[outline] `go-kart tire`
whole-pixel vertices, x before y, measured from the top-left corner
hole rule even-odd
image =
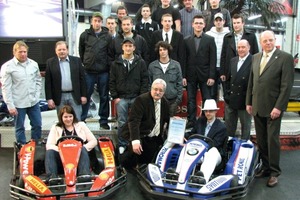
[[[23,178],[21,176],[17,179],[19,180],[16,180],[16,185],[21,188],[24,188],[25,186],[25,184]]]
[[[235,175],[230,184],[230,188],[233,188],[238,186],[239,184],[238,185],[238,180],[239,180],[237,175]]]

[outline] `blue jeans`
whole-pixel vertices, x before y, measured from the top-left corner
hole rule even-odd
[[[45,168],[47,176],[50,176],[51,174],[56,175],[58,175],[59,169],[63,169],[63,167],[62,162],[60,157],[59,152],[56,151],[52,149],[46,151],[45,162]],[[78,165],[77,171],[78,175],[90,175],[90,162],[88,152],[85,147],[82,147],[82,148],[79,160]]]
[[[191,82],[188,81],[187,85],[188,103],[188,121],[190,121],[196,123],[196,114],[197,110],[196,99],[198,87],[199,84],[199,86],[202,98],[202,103],[203,105],[206,99],[210,99],[212,98],[211,94],[212,86],[207,86],[207,83],[205,82],[199,82],[195,81]],[[203,106],[201,105],[200,105],[201,107]]]
[[[24,123],[26,114],[27,114],[30,121],[31,129],[31,139],[37,140],[41,138],[41,133],[42,127],[41,129],[42,124],[41,113],[39,105],[39,103],[38,103],[34,105],[35,106],[24,108],[16,108],[18,113],[19,114],[15,116],[15,131],[16,139],[18,143],[25,144],[26,142],[25,130]]]
[[[118,130],[119,146],[126,146],[128,142],[121,137],[121,131],[124,125],[127,121],[128,120],[128,116],[129,110],[135,99],[136,98],[131,98],[133,99],[120,99],[120,101],[116,104],[117,116],[118,126]]]
[[[60,109],[65,105],[69,105],[73,107],[74,111],[75,111],[76,117],[79,121],[81,120],[82,108],[81,104],[77,104],[77,103],[73,98],[72,93],[62,93],[60,105],[55,107],[58,115]]]
[[[94,85],[97,84],[97,89],[99,94],[100,100],[100,104],[98,114],[100,118],[99,121],[100,124],[108,123],[109,111],[109,73],[107,72],[106,72],[98,74],[86,73],[85,74],[87,89],[87,102],[86,104],[82,106],[82,111],[81,120],[84,121],[87,117],[90,105],[90,100],[94,90]]]

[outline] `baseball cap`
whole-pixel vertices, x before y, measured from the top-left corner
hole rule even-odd
[[[214,16],[214,20],[217,18],[221,18],[223,21],[224,17],[223,19],[223,14],[221,13],[216,13]]]
[[[129,42],[133,44],[134,46],[135,44],[135,42],[133,38],[129,37],[125,37],[122,43],[123,44],[127,42]]]
[[[103,20],[103,16],[101,12],[94,12],[92,16],[93,17],[100,17],[101,19],[102,20]]]

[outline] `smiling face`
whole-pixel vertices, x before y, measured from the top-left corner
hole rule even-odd
[[[74,118],[73,114],[70,114],[66,112],[64,113],[63,113],[62,117],[62,121],[65,127],[68,127],[73,126],[73,122]]]
[[[161,99],[163,96],[165,92],[165,88],[163,84],[159,83],[155,83],[157,84],[153,84],[151,88],[151,94],[152,98],[156,101]]]
[[[262,33],[260,39],[260,43],[263,50],[264,51],[267,53],[271,52],[275,47],[276,39],[274,33],[271,31],[266,31]]]
[[[237,49],[239,57],[243,58],[244,57],[249,53],[250,47],[249,42],[248,44],[247,40],[243,40],[245,39],[241,40],[238,42]]]
[[[59,58],[63,60],[67,58],[68,54],[68,49],[66,45],[67,44],[61,43],[63,44],[59,44],[57,45],[55,50],[56,54]]]
[[[130,42],[128,41],[122,44],[122,49],[125,57],[129,58],[132,57],[133,53],[135,49],[135,46]]]

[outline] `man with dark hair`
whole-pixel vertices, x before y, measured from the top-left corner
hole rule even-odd
[[[140,8],[142,17],[141,21],[137,22],[137,23],[135,26],[135,31],[145,39],[148,45],[149,46],[150,46],[152,35],[154,31],[159,30],[159,26],[157,22],[151,19],[151,9],[149,5],[147,4],[145,4]]]
[[[181,103],[182,97],[182,88],[183,90],[182,81],[182,74],[180,64],[176,61],[170,58],[169,56],[172,50],[172,46],[168,43],[164,41],[159,41],[156,45],[155,51],[159,53],[159,59],[152,62],[149,66],[148,70],[149,74],[150,84],[155,80],[159,78],[163,79],[167,84],[165,95],[169,103],[170,108],[170,117],[176,115],[178,105]]]
[[[82,112],[82,105],[87,103],[86,95],[87,96],[85,76],[83,67],[80,58],[68,55],[68,44],[64,41],[58,41],[55,46],[56,56],[47,60],[45,79],[45,93],[49,108],[52,109],[56,108],[57,113],[65,104],[72,106],[76,114],[76,117],[80,120]]]
[[[97,84],[97,91],[99,92],[100,100],[99,113],[98,111],[100,127],[104,129],[110,129],[108,124],[109,110],[109,91],[108,87],[109,77],[109,65],[112,59],[112,58],[108,53],[109,45],[111,44],[112,38],[108,31],[107,27],[102,27],[102,23],[103,17],[100,12],[95,12],[92,17],[91,22],[91,27],[87,29],[80,35],[79,42],[79,54],[82,61],[84,65],[85,72],[85,76],[87,88],[87,103],[83,106],[81,120],[85,121],[87,117],[90,104],[91,95],[94,91],[94,85]]]
[[[170,53],[169,51],[170,57],[170,58],[180,63],[182,69],[184,67],[185,57],[184,44],[183,39],[183,35],[179,32],[173,29],[172,28],[173,21],[172,16],[171,14],[164,14],[161,19],[161,22],[163,26],[163,29],[154,32],[152,38],[150,49],[151,58],[149,59],[152,61],[157,60],[159,56],[157,51],[156,53],[155,50],[155,45],[160,41],[165,41],[171,45],[172,47],[172,52]]]
[[[114,100],[115,106],[116,104],[118,126],[119,146],[120,153],[124,152],[127,142],[121,139],[120,134],[123,127],[126,122],[127,122],[128,112],[136,97],[143,93],[148,92],[148,77],[147,68],[146,64],[142,58],[134,53],[135,47],[135,41],[131,38],[124,38],[122,45],[123,54],[118,57],[111,65],[109,86],[110,90],[111,96]]]
[[[181,17],[179,12],[178,9],[174,8],[171,4],[171,0],[161,0],[161,6],[159,7],[153,12],[152,17],[153,20],[159,23],[161,29],[163,28],[162,21],[162,16],[165,14],[170,14],[172,17],[172,29],[174,29],[178,31],[179,33],[181,30]]]
[[[194,34],[184,39],[185,48],[186,54],[186,62],[185,67],[183,73],[183,80],[187,81],[188,103],[188,119],[187,128],[190,128],[194,126],[196,121],[196,95],[199,86],[202,98],[202,101],[204,104],[206,99],[212,99],[211,94],[212,88],[215,82],[216,61],[217,57],[216,52],[216,47],[215,43],[214,38],[204,33],[203,31],[205,27],[205,18],[201,15],[196,15],[193,19]]]
[[[110,35],[111,33],[112,38],[115,38],[117,33],[116,30],[117,24],[115,18],[111,16],[109,16],[108,18],[107,16],[106,23],[106,27],[108,28]]]
[[[118,59],[119,57],[122,53],[122,45],[121,45],[125,37],[128,38],[132,38],[135,42],[135,54],[139,55],[146,63],[148,65],[150,58],[149,60],[148,46],[146,41],[143,37],[139,35],[134,31],[132,30],[133,26],[133,21],[131,17],[127,16],[126,16],[122,18],[122,30],[118,32],[118,33],[112,42],[109,50],[109,54],[113,56],[114,59]]]
[[[128,16],[128,11],[126,7],[122,5],[118,7],[116,12],[117,16],[118,29],[117,31],[123,30],[122,29],[122,25],[121,27],[122,22],[122,18],[126,16]]]

